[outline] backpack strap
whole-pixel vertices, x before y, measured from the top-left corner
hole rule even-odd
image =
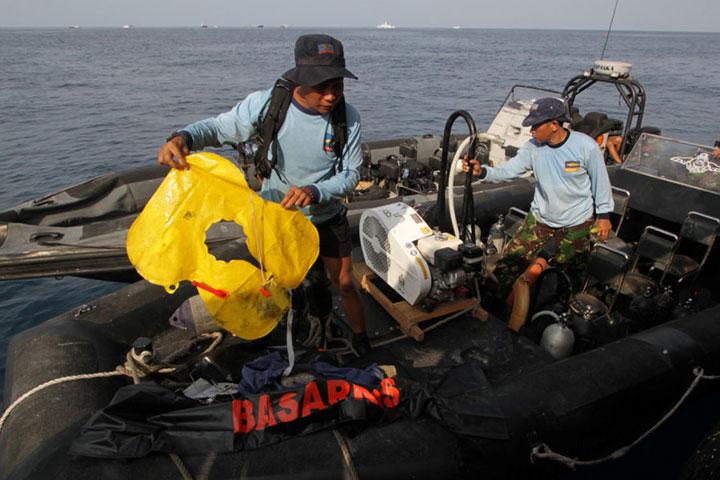
[[[259,148],[254,158],[255,168],[258,175],[265,179],[270,177],[276,166],[278,156],[277,145],[277,136],[286,117],[292,98],[295,84],[281,77],[275,83],[270,98],[261,110],[256,124]],[[348,135],[345,99],[344,95],[331,113],[331,123],[333,131],[333,150],[338,162],[336,167],[339,174],[343,169],[343,157]],[[272,147],[272,159],[268,159],[268,154]],[[279,178],[283,177],[278,173]]]
[[[267,106],[264,117],[258,120],[258,131],[260,147],[255,156],[255,166],[257,174],[264,178],[269,178],[277,163],[277,135],[285,119],[290,103],[291,103],[294,84],[286,79],[281,78],[276,81],[269,100]],[[272,146],[272,159],[268,159],[268,152]]]
[[[341,173],[343,169],[343,158],[345,147],[347,143],[348,132],[345,97],[343,95],[338,103],[331,113],[331,122],[333,130],[333,135],[334,139],[333,144],[333,149],[337,159],[338,159],[337,168],[337,173]]]

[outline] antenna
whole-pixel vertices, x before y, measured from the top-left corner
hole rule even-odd
[[[601,55],[600,59],[602,60],[604,57],[604,55],[608,41],[609,37],[612,27],[614,21],[615,15],[619,1],[620,0],[616,0],[615,3],[612,15],[608,29],[605,41]]]

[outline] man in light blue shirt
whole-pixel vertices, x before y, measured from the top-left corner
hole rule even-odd
[[[599,240],[606,240],[612,226],[608,215],[614,208],[610,180],[597,142],[585,134],[565,129],[561,122],[567,121],[565,103],[557,98],[540,98],[532,105],[530,113],[523,121],[523,126],[530,126],[533,139],[525,144],[514,158],[501,167],[481,166],[477,160],[466,161],[465,170],[473,166],[473,174],[488,182],[502,182],[516,178],[530,170],[534,172],[536,183],[534,196],[526,222],[505,250],[506,256],[520,256],[527,260],[534,258],[543,249],[552,249],[557,263],[564,263],[572,260],[578,250],[589,250],[591,229],[596,232]]]
[[[333,283],[340,293],[344,308],[355,336],[352,343],[356,350],[364,353],[369,347],[360,297],[352,279],[350,254],[352,246],[343,198],[354,189],[359,180],[359,168],[362,164],[360,116],[355,109],[343,100],[344,78],[357,78],[346,68],[342,43],[331,36],[315,34],[299,36],[295,48],[296,67],[286,72],[282,77],[292,83],[291,99],[282,125],[272,141],[274,148],[266,154],[274,167],[263,181],[261,193],[264,198],[280,203],[284,208],[300,208],[318,229],[320,240],[320,255]],[[188,168],[185,157],[190,151],[247,141],[257,134],[271,102],[272,89],[252,93],[228,112],[189,125],[172,135],[159,151],[158,160],[161,164],[180,169]],[[335,134],[336,126],[331,120],[341,106],[345,112],[344,147],[338,156]]]

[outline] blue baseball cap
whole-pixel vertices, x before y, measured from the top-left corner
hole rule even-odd
[[[522,121],[522,126],[534,126],[552,120],[557,120],[560,122],[569,121],[565,102],[561,99],[553,97],[546,97],[536,100],[531,106],[529,115]]]

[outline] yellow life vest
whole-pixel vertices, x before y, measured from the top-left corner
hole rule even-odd
[[[249,188],[242,172],[230,161],[218,155],[204,152],[188,156],[189,170],[171,170],[129,230],[127,244],[128,257],[141,276],[153,284],[164,286],[169,293],[175,292],[180,281],[187,280],[199,287],[199,292],[213,318],[226,329],[243,339],[257,339],[269,333],[277,324],[290,305],[288,289],[296,288],[303,280],[319,254],[319,239],[317,229],[300,211],[283,209],[279,204],[266,201]],[[233,221],[241,225],[247,237],[246,246],[263,270],[244,260],[219,261],[209,253],[205,240],[207,230],[218,221]]]

